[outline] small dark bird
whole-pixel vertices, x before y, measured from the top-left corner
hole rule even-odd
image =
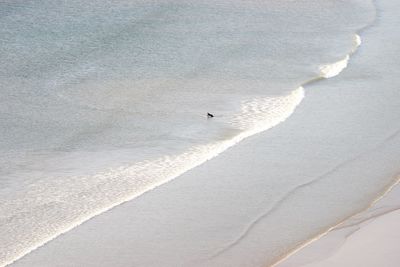
[[[209,113],[207,113],[207,117],[209,118],[213,118],[215,116],[213,114]]]

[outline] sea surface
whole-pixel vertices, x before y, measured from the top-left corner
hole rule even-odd
[[[247,1],[39,1],[0,1],[0,267],[14,261],[60,234],[105,211],[175,178],[186,171],[212,158],[247,137],[283,123],[293,113],[304,97],[304,84],[338,75],[361,43],[358,32],[375,20],[375,8],[370,0],[333,1],[327,0],[293,1],[289,0]],[[207,112],[214,114],[215,118],[207,118]]]

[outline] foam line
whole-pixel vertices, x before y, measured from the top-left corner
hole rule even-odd
[[[232,127],[241,130],[239,134],[230,139],[209,144],[195,146],[182,154],[165,156],[157,159],[140,162],[133,165],[110,170],[90,177],[70,177],[63,180],[61,186],[59,181],[49,180],[39,182],[29,189],[19,201],[18,214],[4,209],[0,221],[15,221],[25,228],[25,232],[32,233],[31,239],[24,242],[14,243],[15,236],[11,236],[9,240],[5,240],[0,246],[0,265],[4,266],[10,264],[62,234],[67,232],[86,221],[112,208],[130,200],[171,180],[191,169],[209,160],[248,137],[271,128],[284,121],[293,113],[304,97],[304,90],[302,86],[285,96],[270,97],[243,101],[240,113],[232,116],[229,120]],[[27,209],[26,202],[32,202],[39,189],[42,196],[51,196],[57,195],[60,202],[56,203],[61,213],[66,210],[68,217],[57,221],[57,216],[50,217],[45,219],[36,216],[45,216],[53,203],[43,200],[35,206],[35,212]],[[82,207],[82,197],[86,198],[84,202],[90,204],[86,207]],[[7,206],[7,202],[2,204]]]
[[[355,34],[354,40],[355,46],[351,52],[351,53],[347,55],[342,59],[334,63],[320,66],[320,75],[325,78],[331,78],[336,76],[339,74],[347,67],[351,54],[353,54],[356,50],[361,44],[361,37],[357,34]]]

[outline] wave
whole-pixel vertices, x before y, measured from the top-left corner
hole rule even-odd
[[[2,209],[2,222],[13,222],[13,226],[23,226],[30,239],[15,243],[17,237],[13,235],[3,236],[0,255],[1,266],[8,265],[62,234],[90,219],[112,208],[132,199],[169,181],[189,170],[209,160],[248,137],[271,128],[284,121],[293,113],[304,97],[304,90],[302,86],[287,95],[274,97],[259,98],[243,101],[241,105],[241,112],[227,119],[233,128],[240,129],[240,133],[228,139],[204,145],[198,145],[181,154],[164,156],[154,160],[143,161],[130,166],[124,166],[91,176],[73,176],[61,181],[43,180],[30,187],[17,204],[4,202],[2,207],[13,206],[13,209]],[[38,194],[42,196],[58,196],[54,199],[42,199],[35,208],[35,212],[25,203],[32,203]],[[59,213],[69,214],[67,219],[62,215],[58,221],[56,216],[46,218],[55,204]],[[83,198],[86,204],[81,203]],[[15,210],[19,211],[16,215]]]
[[[0,255],[0,266],[7,266],[62,234],[67,232],[88,220],[121,204],[131,200],[173,179],[213,158],[248,137],[267,130],[283,122],[292,115],[305,96],[304,85],[316,80],[316,78],[284,96],[257,98],[248,99],[241,102],[240,112],[229,117],[225,118],[232,129],[239,132],[227,139],[203,145],[195,145],[184,153],[173,155],[168,155],[152,160],[142,161],[134,164],[112,169],[92,176],[72,176],[61,181],[47,180],[42,180],[30,187],[28,191],[20,198],[16,208],[14,203],[3,203],[4,207],[14,205],[12,210],[2,210],[2,222],[11,222],[22,227],[29,238],[17,243],[13,241],[21,238],[10,234],[8,239],[3,238]],[[348,64],[350,53],[344,59],[334,63],[321,66],[321,74],[317,79],[333,77],[340,73]],[[37,203],[34,213],[27,203],[31,203],[38,194],[42,196],[58,196],[53,199],[43,199]],[[69,217],[61,216],[51,216],[51,211],[56,204],[60,214],[64,212]],[[360,36],[356,35],[354,52],[361,42]],[[19,211],[16,215],[15,210]]]
[[[237,237],[215,253],[208,259],[211,259],[217,257],[237,245],[240,241],[244,239],[253,228],[258,223],[272,212],[291,195],[300,188],[302,188],[316,182],[324,177],[328,174],[334,171],[342,165],[347,163],[347,161],[337,166],[320,177],[308,182],[298,186],[291,190],[284,196],[276,202],[271,209],[261,214],[250,222]],[[357,34],[355,34],[354,39],[355,46],[350,53],[343,59],[333,63],[320,66],[321,73],[319,77],[311,80],[303,85],[304,86],[318,80],[322,78],[331,78],[336,76],[342,72],[347,66],[351,56],[357,49],[361,44],[361,37]],[[251,102],[245,106],[245,110],[242,116],[246,117],[248,113],[247,111],[257,114],[260,109],[262,110],[264,108],[259,108],[257,104]],[[302,86],[301,88],[303,93],[304,95],[304,90]],[[243,122],[238,124],[242,127]],[[244,126],[248,126],[246,123]],[[266,105],[262,107],[268,106],[269,105]],[[348,161],[355,160],[352,159]]]
[[[357,34],[355,34],[354,40],[355,46],[350,54],[346,55],[343,59],[336,62],[332,64],[328,64],[320,66],[320,75],[325,78],[331,78],[336,76],[346,68],[348,64],[350,57],[351,54],[355,52],[357,48],[361,45],[361,37]]]

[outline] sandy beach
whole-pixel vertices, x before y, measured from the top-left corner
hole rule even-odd
[[[248,138],[215,158],[189,171],[172,181],[90,220],[32,252],[12,265],[13,267],[28,266],[266,266],[276,263],[294,250],[366,208],[386,190],[397,179],[400,163],[400,138],[399,131],[400,113],[399,68],[395,57],[400,43],[399,36],[391,33],[398,24],[397,12],[399,5],[394,1],[386,0],[377,2],[379,12],[376,23],[361,33],[362,44],[356,54],[352,56],[349,66],[337,77],[317,82],[305,88],[306,94],[302,103],[286,122],[270,130]],[[305,256],[284,261],[279,266],[303,266],[298,264],[306,262],[304,266],[352,266],[356,263],[385,263],[392,267],[398,259],[395,255],[398,234],[393,232],[399,217],[397,210],[371,221],[361,222],[358,230],[344,240],[339,248],[330,242],[326,242]],[[334,256],[315,262],[312,258],[321,258],[320,251]],[[370,255],[359,261],[353,251]],[[335,230],[324,237],[334,236]],[[377,243],[364,241],[375,239]],[[382,41],[387,45],[382,50]],[[333,247],[336,252],[328,252]],[[369,186],[365,186],[367,178]]]
[[[391,267],[397,266],[400,260],[399,253],[398,241],[400,237],[397,229],[400,222],[399,206],[400,204],[400,188],[396,186],[376,203],[366,210],[356,215],[333,229],[325,235],[316,241],[308,245],[277,265],[281,267],[302,266],[312,267],[321,266],[378,266],[382,265]]]

